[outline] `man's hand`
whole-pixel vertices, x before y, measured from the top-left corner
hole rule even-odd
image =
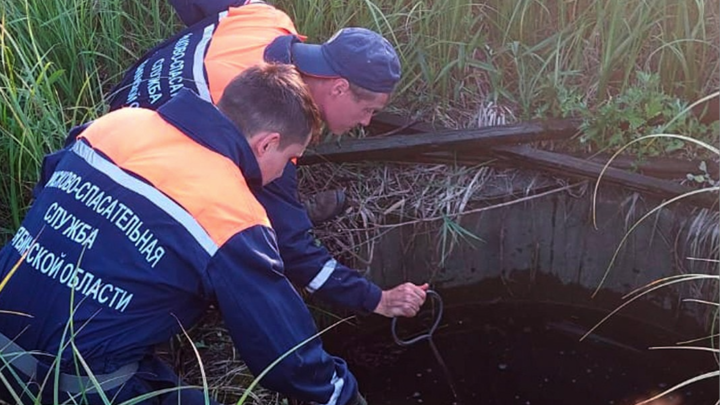
[[[411,317],[415,316],[425,301],[426,297],[426,291],[429,287],[427,283],[419,286],[408,282],[400,285],[390,290],[383,291],[381,297],[380,302],[373,312],[388,317],[395,317],[400,316]]]

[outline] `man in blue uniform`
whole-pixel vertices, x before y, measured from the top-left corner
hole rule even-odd
[[[189,27],[148,52],[130,69],[111,95],[109,102],[112,110],[128,105],[156,109],[184,88],[191,89],[207,101],[216,102],[229,78],[261,60],[294,64],[301,73],[328,129],[333,133],[340,134],[360,124],[367,125],[375,112],[385,107],[400,77],[399,58],[390,43],[375,32],[361,28],[348,28],[341,30],[322,45],[305,44],[288,16],[283,12],[260,1],[220,0],[171,0],[181,18]],[[286,274],[294,283],[326,302],[365,313],[376,313],[390,317],[415,315],[424,301],[426,285],[406,283],[385,291],[353,270],[336,261],[323,246],[318,246],[311,233],[312,224],[303,205],[298,199],[296,166],[289,162],[282,177],[255,194],[265,208],[277,234],[280,252],[286,267]]]
[[[71,146],[46,158],[33,205],[13,239],[0,252],[0,387],[5,400],[15,403],[107,403],[118,403],[154,392],[143,404],[204,404],[203,392],[187,389],[173,390],[179,378],[153,355],[153,347],[196,323],[211,303],[218,307],[240,354],[255,375],[308,338],[308,342],[278,363],[261,382],[264,386],[305,401],[328,404],[356,404],[360,400],[356,382],[343,360],[329,355],[323,349],[309,311],[285,276],[271,225],[261,204],[253,197],[261,187],[280,177],[288,161],[299,157],[320,125],[319,113],[297,71],[289,65],[267,65],[250,68],[229,83],[216,107],[184,89],[157,110],[122,108],[76,130]]]

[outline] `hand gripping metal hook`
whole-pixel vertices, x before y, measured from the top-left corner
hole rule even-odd
[[[408,346],[423,340],[427,340],[433,353],[441,368],[444,374],[450,389],[457,403],[461,402],[458,397],[457,391],[450,373],[445,363],[432,338],[439,325],[443,315],[443,301],[439,294],[433,290],[427,290],[426,294],[437,302],[438,306],[437,311],[437,315],[435,320],[427,333],[415,337],[411,339],[403,340],[398,337],[396,331],[396,327],[398,318],[393,318],[391,326],[391,332],[395,343],[401,346]]]
[[[421,335],[407,340],[402,340],[397,335],[396,328],[398,317],[392,318],[391,331],[395,343],[401,346],[408,346],[425,339],[430,339],[438,327],[443,315],[443,301],[439,294],[433,290],[427,290],[426,295],[438,302],[437,317],[427,333]]]

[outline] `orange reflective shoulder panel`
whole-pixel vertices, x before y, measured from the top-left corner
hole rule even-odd
[[[205,66],[212,102],[216,104],[230,80],[247,68],[263,61],[263,53],[266,46],[279,36],[291,34],[297,35],[296,29],[292,21],[287,14],[271,6],[263,4],[252,4],[244,6],[230,8],[227,15],[220,20],[218,27],[212,37],[205,59]]]
[[[206,231],[217,245],[221,246],[235,234],[255,225],[271,226],[264,209],[252,194],[239,168],[229,159],[202,146],[165,121],[154,111],[126,108],[109,114],[99,119],[89,126],[80,137],[89,141],[93,148],[103,153],[118,166],[143,178],[184,208]]]

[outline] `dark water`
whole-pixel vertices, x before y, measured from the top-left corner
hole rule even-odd
[[[389,321],[374,328],[365,325],[359,329],[348,326],[327,337],[329,347],[348,361],[361,386],[361,390],[371,405],[449,404],[472,405],[582,405],[624,405],[645,399],[689,377],[718,369],[710,352],[647,350],[651,346],[670,346],[682,339],[669,332],[655,329],[637,320],[615,317],[588,339],[579,342],[580,336],[605,314],[586,309],[548,304],[497,304],[446,308],[441,325],[433,339],[446,363],[458,393],[458,400],[454,399],[446,379],[426,340],[409,347],[398,347],[392,340]],[[679,395],[657,405],[713,405],[718,399],[718,379],[680,389]],[[430,311],[426,311],[416,320],[404,320],[399,323],[399,334],[406,337],[424,330],[432,321]],[[708,344],[707,340],[694,345]]]

